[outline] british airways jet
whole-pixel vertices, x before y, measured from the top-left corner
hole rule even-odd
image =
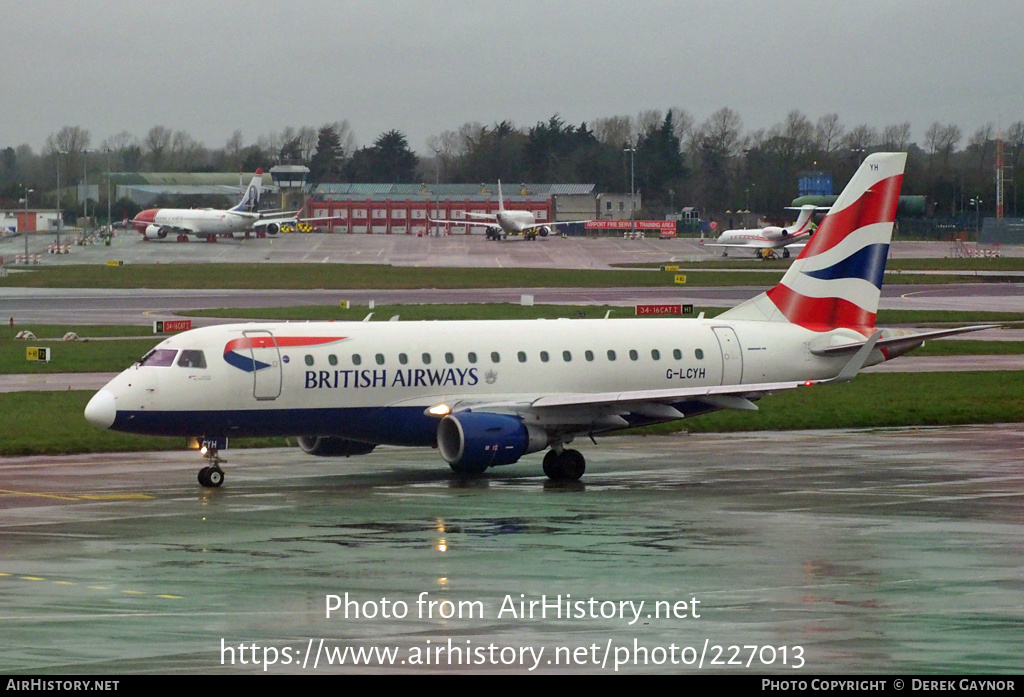
[[[168,338],[99,391],[86,406],[85,417],[96,426],[130,433],[199,437],[215,445],[230,436],[297,436],[302,449],[315,456],[346,456],[367,453],[379,444],[435,447],[456,473],[469,476],[546,449],[542,469],[553,480],[576,480],[585,472],[585,456],[568,446],[574,439],[631,427],[686,418],[721,409],[757,410],[756,400],[773,392],[851,380],[862,367],[894,358],[933,338],[982,328],[974,327],[917,333],[875,329],[875,318],[906,157],[906,153],[878,153],[867,157],[808,244],[777,286],[713,318],[342,323],[250,323],[204,327]],[[225,477],[215,448],[198,476],[203,486],[219,486]]]

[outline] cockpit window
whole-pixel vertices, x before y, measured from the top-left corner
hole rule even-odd
[[[139,362],[141,366],[167,367],[173,365],[175,357],[178,352],[176,349],[154,349],[145,355]]]
[[[204,369],[207,367],[204,354],[201,350],[182,350],[176,365],[187,368],[195,368]]]

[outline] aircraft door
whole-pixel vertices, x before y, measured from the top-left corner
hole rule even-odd
[[[247,341],[253,362],[254,388],[253,394],[256,400],[273,400],[280,396],[282,388],[282,361],[277,343],[271,332],[263,330],[251,330],[242,332]]]
[[[742,383],[742,373],[743,369],[741,348],[735,332],[731,327],[712,327],[721,348],[723,365],[722,380],[722,385],[738,384]]]

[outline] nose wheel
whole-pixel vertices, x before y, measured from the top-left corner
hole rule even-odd
[[[224,473],[220,466],[221,463],[226,462],[219,457],[218,451],[214,448],[209,448],[203,455],[209,464],[200,469],[197,477],[198,481],[202,486],[212,488],[220,487],[224,480]]]

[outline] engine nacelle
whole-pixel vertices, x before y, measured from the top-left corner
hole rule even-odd
[[[446,416],[439,424],[437,434],[438,449],[455,472],[470,474],[481,473],[489,467],[515,463],[522,455],[544,449],[549,444],[545,431],[524,424],[518,417],[487,413],[463,412]]]
[[[539,236],[543,237],[547,237],[551,232],[551,228],[548,226],[541,226],[538,230]]]
[[[303,451],[312,455],[324,457],[345,457],[366,454],[372,451],[376,446],[375,444],[359,442],[336,437],[316,436],[300,436],[297,442]]]
[[[148,225],[145,230],[144,234],[147,239],[164,239],[167,235],[167,230],[157,225]]]
[[[261,228],[266,232],[266,234],[272,235],[276,235],[280,230],[280,223],[269,223]]]
[[[765,239],[774,241],[777,240],[784,239],[790,236],[790,232],[785,228],[766,228],[762,231],[762,235]]]

